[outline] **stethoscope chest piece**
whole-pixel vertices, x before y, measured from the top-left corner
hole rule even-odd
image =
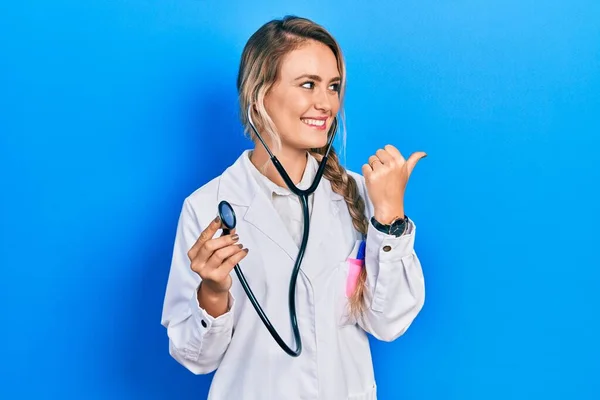
[[[236,216],[234,211],[231,205],[226,201],[224,200],[219,203],[218,208],[218,213],[222,223],[224,231],[227,230],[231,230],[235,229],[236,225]],[[223,232],[227,234],[229,232]]]

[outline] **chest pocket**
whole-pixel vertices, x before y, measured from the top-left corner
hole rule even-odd
[[[336,286],[336,296],[334,300],[336,305],[336,316],[339,326],[352,325],[356,323],[356,319],[351,314],[350,301],[360,282],[360,276],[361,272],[364,267],[365,241],[361,240],[356,240],[352,249],[344,261],[339,262],[337,274],[338,276]]]

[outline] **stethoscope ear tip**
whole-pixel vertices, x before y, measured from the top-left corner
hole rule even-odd
[[[227,201],[223,200],[218,204],[218,210],[219,216],[224,227],[230,230],[234,229],[236,225],[236,216],[234,211],[231,205]]]

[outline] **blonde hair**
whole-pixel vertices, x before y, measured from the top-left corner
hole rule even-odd
[[[265,96],[277,81],[282,62],[285,55],[311,40],[322,43],[330,48],[335,55],[341,79],[339,89],[341,125],[344,126],[344,115],[342,106],[346,83],[346,69],[341,49],[338,43],[326,29],[310,20],[293,16],[287,16],[280,20],[273,20],[265,24],[252,35],[244,47],[240,63],[237,81],[241,119],[245,132],[252,140],[256,139],[250,125],[248,111],[252,112],[251,116],[257,129],[268,136],[276,151],[281,148],[281,141],[273,122],[267,113],[264,104]],[[330,181],[333,190],[344,197],[355,229],[363,235],[367,233],[368,224],[365,214],[365,203],[360,194],[356,183],[352,176],[348,175],[344,167],[340,165],[338,156],[332,146],[324,172],[325,178]],[[356,317],[362,314],[364,307],[364,287],[366,280],[366,269],[363,268],[355,291],[349,299],[350,313]],[[310,149],[311,154],[321,163],[326,147],[318,149]],[[341,138],[345,143],[345,131]]]

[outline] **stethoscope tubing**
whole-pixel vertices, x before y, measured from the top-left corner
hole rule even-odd
[[[334,119],[333,128],[334,130],[328,139],[327,149],[321,161],[315,177],[310,187],[304,190],[298,188],[293,182],[277,158],[271,151],[256,128],[252,120],[251,111],[251,105],[248,110],[248,116],[251,127],[269,155],[273,164],[291,192],[298,196],[302,206],[303,214],[303,235],[298,255],[296,259],[290,280],[288,300],[292,329],[296,345],[296,351],[289,347],[281,337],[270,321],[266,314],[258,302],[247,281],[238,263],[234,269],[239,280],[251,303],[262,321],[274,339],[287,354],[293,357],[298,357],[302,351],[302,344],[297,320],[296,309],[296,289],[297,279],[302,261],[305,253],[309,235],[310,223],[308,202],[308,198],[317,188],[323,175],[329,154],[337,128],[337,118]],[[224,234],[229,233],[224,230]]]

